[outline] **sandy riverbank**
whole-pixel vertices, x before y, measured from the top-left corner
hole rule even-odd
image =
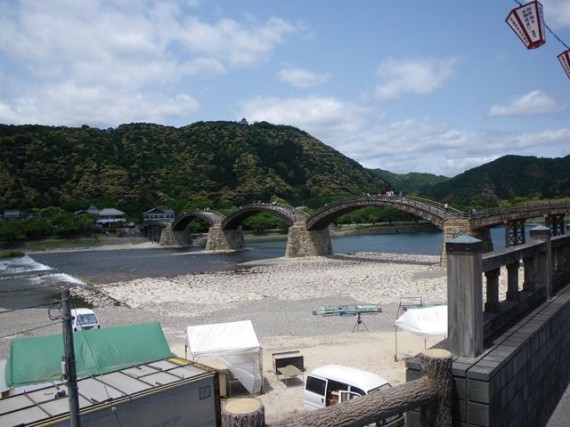
[[[78,294],[96,305],[103,327],[155,321],[160,322],[171,347],[176,354],[184,357],[184,335],[186,326],[251,319],[264,352],[265,393],[259,397],[266,407],[266,421],[272,422],[302,411],[302,382],[282,383],[272,371],[272,352],[300,350],[304,357],[306,370],[330,363],[337,363],[365,369],[383,376],[393,384],[405,382],[405,356],[415,355],[424,348],[423,338],[404,332],[398,334],[398,361],[394,361],[395,349],[394,324],[401,297],[421,297],[424,304],[446,303],[446,270],[439,266],[439,257],[382,253],[353,253],[324,258],[280,259],[243,265],[234,272],[197,274],[109,283],[90,288],[77,288]],[[47,320],[46,310],[35,309],[4,313],[0,325],[0,357],[6,358],[12,331],[25,331]],[[384,310],[380,315],[362,316],[367,329],[351,332],[355,324],[355,317],[318,317],[312,312],[322,306],[339,304],[378,304]],[[18,337],[60,332],[60,326],[54,323],[51,327],[30,331]],[[429,339],[428,346],[435,344],[440,337]]]
[[[265,393],[259,397],[266,407],[266,421],[271,422],[302,411],[302,380],[285,384],[272,372],[272,353],[289,350],[300,350],[304,357],[306,370],[330,363],[338,363],[376,372],[395,385],[406,381],[404,357],[416,354],[424,348],[424,339],[404,332],[399,332],[398,345],[399,360],[395,362],[395,340],[393,324],[401,297],[422,297],[424,304],[446,303],[446,271],[439,266],[439,256],[404,255],[383,253],[355,253],[329,257],[265,260],[243,265],[235,272],[197,274],[118,282],[96,286],[96,291],[128,307],[134,312],[144,313],[148,318],[160,319],[173,351],[184,357],[184,332],[187,325],[225,322],[248,319],[252,321],[264,351]],[[363,317],[365,327],[353,332],[356,318],[314,316],[313,311],[324,305],[351,304],[379,304],[383,309],[383,314]],[[429,346],[439,339],[430,339]]]

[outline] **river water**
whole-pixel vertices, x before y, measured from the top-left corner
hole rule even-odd
[[[258,260],[282,257],[285,253],[286,237],[246,240],[247,249],[231,253],[206,253],[201,248],[183,249],[161,248],[138,249],[94,250],[68,251],[38,253],[21,258],[0,260],[0,307],[9,309],[27,307],[48,302],[58,295],[58,290],[63,286],[79,286],[87,284],[97,284],[131,280],[145,277],[174,276],[184,274],[234,270],[241,263]],[[354,252],[382,252],[433,255],[440,254],[442,246],[442,232],[438,231],[386,234],[331,236],[333,250],[335,254]],[[504,247],[504,238],[501,229],[491,232],[496,250]]]

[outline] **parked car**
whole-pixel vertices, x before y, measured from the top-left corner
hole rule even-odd
[[[339,365],[327,365],[315,369],[306,376],[304,390],[304,407],[305,411],[312,411],[369,394],[376,391],[392,387],[390,383],[380,376],[373,373],[358,369]],[[389,427],[404,426],[405,423],[403,414],[399,414],[383,420],[379,423],[371,424],[371,426],[378,426]]]
[[[95,328],[99,329],[100,325],[99,321],[96,315],[93,310],[84,308],[71,309],[73,331],[94,329]]]

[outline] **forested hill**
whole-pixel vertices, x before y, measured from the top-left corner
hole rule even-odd
[[[469,170],[447,181],[436,184],[430,189],[426,195],[436,200],[447,202],[456,207],[495,207],[501,201],[509,201],[514,202],[532,199],[556,199],[570,196],[570,155],[563,158],[539,158],[532,156],[525,156],[507,155],[489,163]]]
[[[57,206],[70,210],[86,208],[92,203],[99,207],[115,207],[136,216],[154,206],[167,206],[179,211],[185,208],[209,206],[213,208],[230,207],[277,197],[294,205],[317,207],[339,198],[358,195],[364,192],[374,193],[388,189],[388,184],[357,163],[300,130],[292,127],[272,125],[265,122],[250,125],[233,122],[200,122],[181,128],[150,124],[130,124],[104,130],[84,126],[77,128],[30,125],[0,125],[0,210],[12,208],[24,209]]]
[[[372,169],[370,172],[388,182],[399,191],[401,191],[405,194],[426,195],[435,184],[447,181],[451,178],[443,176],[426,173],[419,173],[415,172],[403,174],[397,174],[380,169]]]

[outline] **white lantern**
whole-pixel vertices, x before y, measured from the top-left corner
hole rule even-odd
[[[533,49],[542,46],[545,42],[545,38],[544,23],[541,3],[537,1],[532,1],[512,10],[506,20],[507,24],[511,27],[528,49]]]
[[[558,58],[564,69],[568,77],[570,78],[570,49],[561,53],[558,57]]]

